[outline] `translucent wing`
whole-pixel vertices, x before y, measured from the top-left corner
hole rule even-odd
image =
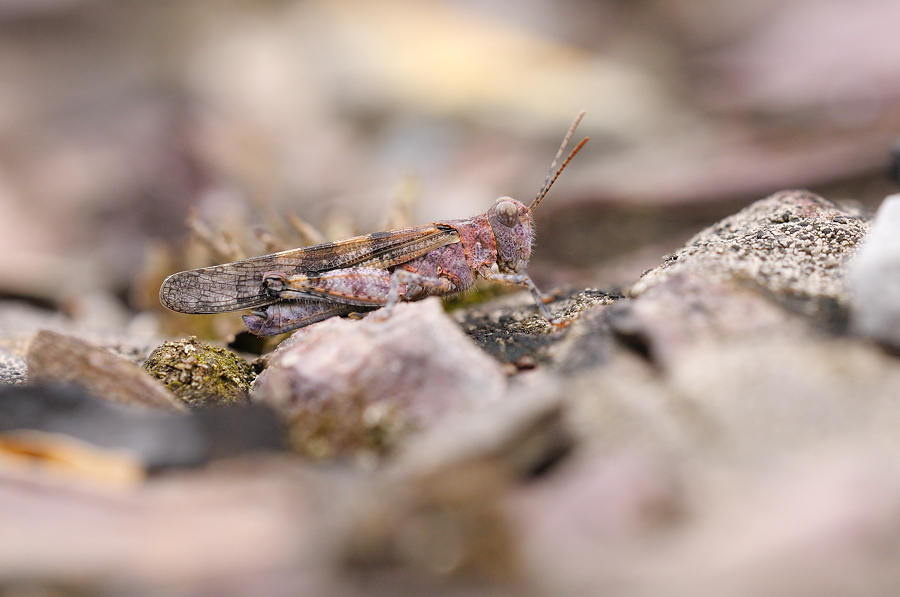
[[[287,275],[320,272],[354,266],[387,268],[412,260],[440,247],[459,242],[458,233],[451,227],[439,224],[414,227],[374,233],[345,240],[251,258],[236,262],[180,272],[167,277],[160,288],[160,302],[169,309],[185,313],[215,313],[253,308],[275,302],[275,298],[266,294],[262,282],[264,274],[268,272],[281,272]]]

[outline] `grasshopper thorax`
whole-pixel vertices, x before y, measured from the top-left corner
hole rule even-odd
[[[496,242],[497,264],[501,272],[508,273],[518,273],[524,270],[530,257],[533,237],[531,215],[528,207],[513,198],[507,197],[499,197],[487,213],[488,219]]]

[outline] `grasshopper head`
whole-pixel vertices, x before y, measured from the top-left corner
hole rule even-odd
[[[497,257],[497,263],[502,273],[518,273],[525,269],[530,257],[533,237],[530,209],[520,202],[510,197],[502,197],[497,199],[490,209],[487,214],[496,241]]]
[[[496,242],[498,268],[504,273],[520,273],[526,267],[530,257],[533,239],[532,213],[542,200],[574,156],[581,150],[589,138],[584,138],[573,150],[557,170],[556,165],[585,112],[580,111],[563,140],[558,152],[551,165],[550,171],[544,184],[530,207],[526,207],[520,202],[509,197],[499,197],[487,213]]]

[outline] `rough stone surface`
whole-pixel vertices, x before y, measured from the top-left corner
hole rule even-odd
[[[632,296],[639,296],[648,289],[678,273],[689,271],[721,281],[754,285],[775,295],[787,298],[793,296],[814,299],[831,299],[841,304],[849,303],[848,285],[844,274],[847,262],[868,230],[868,220],[863,214],[844,209],[825,199],[805,191],[784,191],[757,202],[694,236],[682,249],[667,257],[661,266],[645,274],[631,289]]]
[[[852,265],[850,279],[853,288],[852,317],[853,328],[856,333],[884,343],[896,349],[900,348],[900,195],[892,195],[886,199],[877,212],[871,233],[869,234]]]
[[[557,350],[563,372],[568,371],[568,385],[580,435],[620,444],[638,444],[681,453],[710,453],[737,459],[769,458],[810,442],[864,437],[892,450],[900,447],[890,430],[900,428],[900,405],[892,398],[900,378],[900,361],[882,351],[846,336],[847,264],[857,249],[867,224],[855,215],[805,192],[784,192],[758,202],[696,236],[661,267],[645,275],[632,292],[634,298],[621,301],[585,318],[586,333],[575,324],[572,335]],[[590,369],[565,369],[591,350],[606,357]]]
[[[449,412],[500,399],[506,387],[505,375],[499,363],[488,357],[473,344],[443,311],[439,300],[428,300],[417,303],[400,304],[389,319],[381,320],[370,316],[360,322],[334,318],[302,330],[282,345],[270,360],[268,367],[253,384],[252,397],[275,407],[291,419],[295,446],[302,451],[320,455],[328,455],[358,446],[379,450],[389,446],[397,435],[409,429],[430,425]]]
[[[733,456],[743,459],[768,459],[813,442],[854,441],[880,445],[882,450],[900,450],[900,403],[896,389],[900,383],[900,361],[873,346],[845,338],[833,338],[812,334],[804,338],[782,335],[716,342],[701,342],[686,348],[667,367],[667,384],[684,411],[703,423],[694,431],[698,442],[724,456]]]
[[[627,592],[638,595],[814,595],[829,591],[890,596],[900,587],[897,574],[900,482],[900,358],[847,334],[848,266],[865,230],[865,221],[814,197],[790,191],[759,202],[703,233],[635,285],[633,297],[587,311],[552,349],[547,369],[566,390],[566,421],[580,448],[545,478],[510,489],[507,516],[515,531],[526,574],[539,594],[573,595]],[[783,252],[764,240],[778,229],[782,245],[804,250]],[[823,241],[818,251],[803,243]]]
[[[15,355],[5,350],[0,349],[0,384],[19,384],[24,383],[27,379],[27,367],[25,359],[21,356]]]
[[[539,375],[511,388],[511,399],[452,414],[440,423],[409,439],[383,473],[372,480],[349,502],[338,541],[338,555],[345,564],[356,569],[391,564],[439,575],[465,575],[508,580],[514,577],[517,560],[516,545],[503,511],[503,496],[508,485],[538,475],[567,454],[573,443],[562,417],[563,401],[547,391],[547,376]]]
[[[587,289],[576,292],[569,292],[556,297],[550,308],[552,317],[559,323],[555,328],[539,314],[529,293],[520,293],[465,310],[456,311],[453,316],[469,337],[481,348],[501,361],[525,369],[531,368],[540,363],[547,363],[551,358],[552,347],[567,335],[569,326],[578,320],[583,313],[596,307],[613,303],[620,295],[594,289]]]
[[[808,334],[808,321],[782,308],[768,296],[755,289],[731,285],[719,280],[717,276],[705,276],[688,270],[676,273],[646,290],[638,298],[616,304],[609,310],[607,321],[620,342],[642,353],[655,362],[663,364],[678,356],[682,350],[702,340],[720,341],[789,333]]]
[[[510,388],[508,399],[451,414],[435,426],[411,438],[397,453],[391,470],[409,476],[429,474],[437,470],[459,467],[461,463],[476,461],[491,461],[508,476],[528,476],[570,449],[573,442],[563,418],[565,403],[553,389],[552,381],[547,376],[538,373]]]

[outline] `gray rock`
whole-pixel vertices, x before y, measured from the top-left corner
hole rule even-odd
[[[631,296],[639,296],[650,288],[681,272],[690,271],[712,280],[755,286],[779,297],[801,297],[814,300],[829,299],[845,305],[849,302],[848,285],[844,275],[847,262],[868,230],[868,221],[862,214],[842,208],[831,202],[806,191],[783,191],[757,202],[697,234],[682,249],[667,257],[663,265],[645,274],[631,289]]]
[[[554,319],[562,324],[555,328],[539,314],[529,293],[521,292],[468,308],[455,311],[453,317],[472,340],[481,348],[503,362],[525,369],[550,361],[556,344],[568,335],[571,330],[569,326],[576,327],[587,314],[612,303],[622,296],[594,289],[586,289],[576,292],[560,292],[548,306]]]
[[[334,535],[336,554],[343,564],[359,569],[405,567],[441,577],[450,575],[487,577],[510,576],[516,565],[515,543],[502,513],[502,497],[511,484],[535,477],[569,451],[571,440],[563,422],[560,397],[546,394],[547,386],[536,379],[534,385],[513,389],[508,400],[455,414],[410,439],[391,464],[357,490],[345,507],[340,531]]]
[[[768,336],[793,329],[795,333],[806,333],[808,325],[805,320],[791,314],[756,289],[739,286],[723,281],[718,275],[708,275],[693,268],[691,263],[685,262],[678,272],[672,274],[648,288],[636,299],[614,305],[610,310],[608,320],[618,339],[646,354],[652,361],[664,365],[686,348],[700,341],[716,342],[753,336]]]
[[[100,325],[97,319],[102,319],[103,311],[86,318],[82,312],[75,319],[59,311],[41,308],[19,301],[0,301],[0,348],[14,355],[24,357],[32,340],[42,330],[49,330],[80,338],[93,345],[98,346],[138,364],[142,363],[163,340],[152,333],[134,333],[123,326],[116,326],[119,317],[112,315],[105,325]],[[83,304],[76,300],[76,305]]]
[[[567,397],[566,422],[577,443],[597,449],[619,449],[625,445],[675,454],[688,454],[705,443],[703,429],[696,426],[697,415],[671,387],[657,369],[638,355],[619,349],[614,352],[604,366],[593,370],[582,371],[559,382]]]
[[[853,330],[858,334],[900,349],[900,195],[892,195],[885,199],[876,215],[872,230],[852,264],[849,277],[854,294],[851,309]]]
[[[564,403],[551,379],[539,373],[530,376],[527,384],[517,384],[511,387],[506,399],[449,415],[441,423],[414,436],[398,450],[392,468],[393,474],[410,477],[432,474],[436,471],[453,469],[474,462],[490,462],[505,476],[517,478],[529,475],[569,450],[573,441],[563,417]]]
[[[648,446],[676,453],[741,459],[776,459],[804,444],[831,439],[878,441],[883,449],[900,449],[895,430],[900,429],[900,404],[893,397],[900,381],[900,361],[870,345],[845,336],[842,321],[850,295],[846,269],[868,225],[862,217],[805,192],[783,192],[756,203],[703,232],[635,285],[631,298],[617,302],[573,325],[573,332],[557,348],[562,370],[571,372],[566,378],[577,436],[589,444]],[[602,356],[593,368],[566,370],[586,346]]]
[[[476,347],[443,311],[440,301],[435,299],[398,305],[392,316],[385,320],[370,316],[360,321],[333,318],[301,330],[283,344],[269,361],[268,367],[254,382],[251,393],[253,400],[268,403],[291,419],[294,446],[301,451],[323,456],[356,448],[384,449],[403,431],[429,425],[450,412],[498,400],[506,390],[506,378],[500,363]]]
[[[2,349],[0,349],[0,384],[19,384],[24,383],[27,379],[27,366],[24,358]]]
[[[134,363],[105,349],[88,343],[78,338],[46,330],[37,333],[29,348],[26,359],[29,379],[32,383],[74,384],[105,400],[132,405],[141,405],[176,412],[184,412],[187,408],[158,381]]]

